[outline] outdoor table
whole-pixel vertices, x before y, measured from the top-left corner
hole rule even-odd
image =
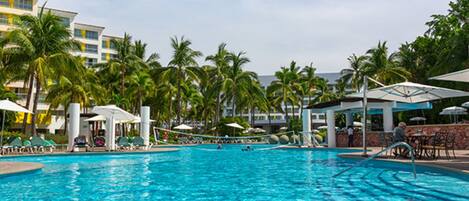
[[[423,148],[421,148],[425,145],[428,145],[428,143],[433,136],[434,138],[434,134],[415,133],[407,136],[406,137],[406,142],[414,148],[414,152],[417,158],[422,158],[423,154]]]

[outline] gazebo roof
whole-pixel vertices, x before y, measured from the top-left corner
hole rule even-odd
[[[347,111],[348,112],[357,113],[362,112],[363,108],[362,98],[348,97],[342,99],[321,103],[308,106],[307,109],[311,109],[313,113],[324,113],[329,110],[337,112],[343,112]],[[367,100],[368,102],[369,114],[382,114],[382,109],[385,104],[391,104],[393,112],[397,112],[415,110],[428,109],[432,109],[432,105],[430,102],[416,103],[405,103],[385,100],[368,98]]]

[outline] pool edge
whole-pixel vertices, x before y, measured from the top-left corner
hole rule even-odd
[[[29,162],[0,162],[0,178],[2,177],[14,175],[18,174],[22,174],[36,171],[41,170],[45,166],[41,163]]]

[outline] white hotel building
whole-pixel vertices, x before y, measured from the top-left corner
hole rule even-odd
[[[44,8],[45,12],[51,12],[61,18],[65,26],[69,28],[73,39],[74,39],[81,43],[81,50],[72,53],[75,55],[85,57],[85,65],[89,66],[97,63],[106,62],[115,56],[117,52],[114,50],[114,46],[111,42],[111,39],[117,39],[120,37],[105,35],[105,27],[76,22],[76,16],[79,14],[75,12],[48,8]],[[14,23],[15,17],[22,15],[37,15],[40,10],[37,0],[0,0],[0,32],[5,32],[14,28]],[[56,129],[63,129],[64,125],[64,120],[61,115],[52,115],[52,117],[46,118],[46,113],[49,109],[49,104],[44,102],[45,94],[40,94],[40,97],[38,107],[38,130],[43,133],[49,132],[54,133]],[[18,103],[26,106],[27,89],[24,85],[24,81],[18,81],[6,84],[8,88],[16,93],[20,99]],[[18,115],[16,123],[22,123],[23,115]],[[59,112],[63,112],[59,108]]]

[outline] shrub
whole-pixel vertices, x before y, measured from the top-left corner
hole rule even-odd
[[[289,137],[286,135],[282,135],[279,139],[280,144],[288,144],[289,140]]]
[[[269,143],[272,144],[278,144],[279,140],[279,137],[274,135],[271,135],[269,138]]]

